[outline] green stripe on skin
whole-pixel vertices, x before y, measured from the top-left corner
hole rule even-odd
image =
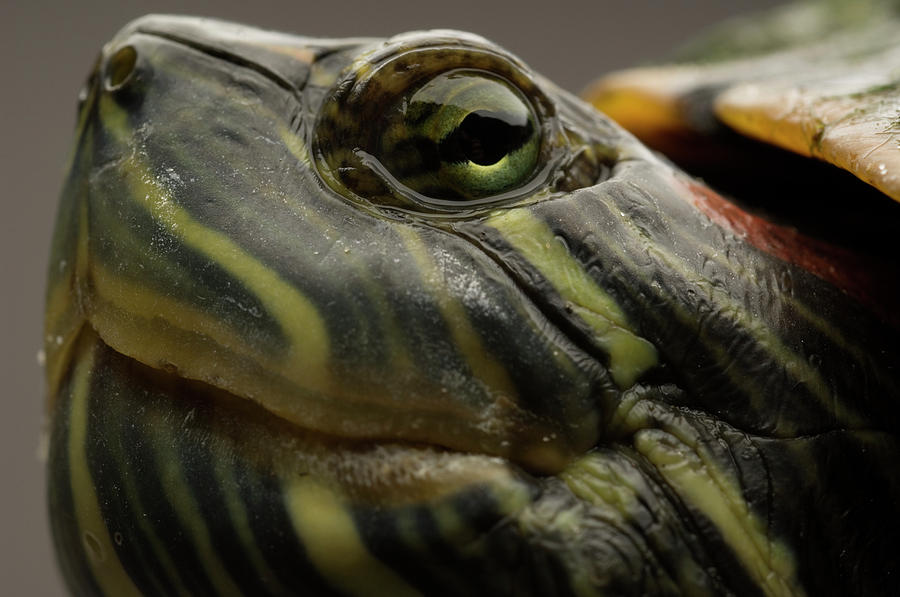
[[[610,432],[613,436],[629,438],[636,451],[647,459],[684,502],[711,522],[746,571],[767,595],[804,595],[797,576],[793,552],[786,544],[771,535],[766,523],[748,503],[740,483],[735,476],[738,464],[730,446],[721,438],[703,436],[693,427],[698,417],[655,401],[642,399],[639,393],[628,393],[618,408],[611,423]],[[724,461],[709,451],[708,445],[717,446],[716,441],[727,446],[725,452],[732,460]],[[745,457],[750,467],[766,467],[765,461],[754,448],[754,457]],[[705,426],[715,430],[707,420]]]
[[[221,266],[244,284],[279,322],[290,341],[290,351],[284,360],[290,361],[295,375],[310,386],[321,388],[324,381],[320,376],[328,356],[328,335],[321,317],[308,299],[265,266],[248,254],[224,234],[207,228],[193,218],[169,196],[170,192],[133,153],[126,161],[123,170],[131,190],[131,196],[182,242]],[[131,139],[127,126],[127,114],[104,95],[104,111],[109,130],[118,135],[120,144],[127,146]]]
[[[609,372],[620,388],[630,387],[641,374],[656,364],[658,359],[655,346],[635,333],[629,324],[623,311],[607,293],[596,284],[554,235],[551,229],[525,209],[512,209],[490,217],[486,223],[500,232],[506,240],[548,280],[563,299],[570,302],[575,313],[584,320],[594,332],[594,341],[609,355]]]
[[[68,445],[74,512],[79,531],[84,541],[84,551],[94,579],[105,594],[125,597],[141,595],[123,568],[116,554],[112,539],[104,521],[97,498],[86,456],[89,420],[88,409],[91,381],[94,370],[95,348],[90,334],[82,334],[75,350],[77,355],[72,373],[69,441]]]
[[[372,594],[395,595],[399,597],[410,597],[421,594],[372,556],[364,545],[351,517],[335,494],[311,480],[300,478],[287,485],[284,491],[287,508],[292,518],[295,531],[307,550],[312,561],[327,580],[347,594],[357,596]]]

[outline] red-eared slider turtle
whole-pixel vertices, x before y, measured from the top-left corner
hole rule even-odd
[[[889,6],[877,20],[841,28],[810,6],[780,14],[770,25],[811,23],[803,41],[765,38],[766,54],[736,33],[714,34],[702,52],[732,52],[707,66],[632,72],[593,87],[589,96],[670,157],[652,151],[599,112],[538,76],[509,53],[477,36],[441,30],[379,39],[325,40],[273,33],[211,20],[154,15],[132,22],[106,46],[81,96],[76,143],[60,206],[49,273],[46,330],[50,425],[49,506],[58,557],[70,590],[79,595],[883,595],[900,591],[900,391],[895,239],[898,228],[898,96],[900,30]],[[836,163],[876,187],[808,157],[792,157],[769,142]],[[718,185],[719,195],[673,162]],[[763,31],[747,22],[737,32]]]

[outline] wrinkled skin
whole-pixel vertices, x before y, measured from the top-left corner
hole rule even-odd
[[[896,553],[900,408],[898,333],[821,271],[824,259],[813,241],[783,248],[783,228],[730,210],[726,201],[648,150],[610,121],[481,38],[450,32],[410,34],[387,40],[320,41],[183,17],[148,17],[130,24],[105,47],[80,109],[77,146],[59,211],[48,292],[48,376],[51,393],[50,513],[61,566],[74,594],[611,594],[634,595],[879,594],[900,582]],[[496,197],[441,203],[399,186],[368,159],[379,126],[395,122],[402,98],[424,80],[453,68],[492,73],[521,93],[540,125],[541,151],[533,174]]]

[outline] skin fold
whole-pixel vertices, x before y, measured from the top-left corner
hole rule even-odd
[[[443,31],[403,34],[390,39],[320,40],[196,18],[149,16],[127,25],[104,49],[82,94],[72,159],[59,210],[49,272],[46,341],[50,417],[49,510],[59,562],[73,595],[149,595],[876,595],[900,584],[897,555],[900,440],[899,342],[897,330],[823,269],[817,245],[737,208],[644,146],[598,111],[554,86],[507,52],[475,35]]]

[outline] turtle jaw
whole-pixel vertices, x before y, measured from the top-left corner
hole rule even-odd
[[[205,383],[181,378],[175,374],[148,367],[115,352],[91,332],[86,332],[87,338],[93,338],[95,358],[103,363],[95,374],[102,389],[95,396],[98,406],[124,414],[130,409],[124,405],[109,406],[113,387],[127,401],[143,393],[154,396],[153,415],[143,424],[148,430],[166,427],[162,419],[180,424],[181,432],[193,436],[198,443],[211,442],[215,457],[239,457],[261,474],[274,474],[283,478],[305,477],[350,501],[390,507],[442,499],[471,485],[497,483],[530,476],[503,457],[456,451],[436,444],[375,437],[347,437],[323,433],[284,419],[256,403]]]
[[[90,330],[80,335],[71,374],[64,380],[52,431],[50,462],[50,503],[54,533],[67,575],[77,569],[111,595],[125,583],[147,592],[154,582],[198,583],[302,586],[307,592],[349,587],[363,577],[369,591],[397,594],[436,591],[438,586],[484,587],[486,582],[499,594],[530,594],[536,576],[542,584],[535,594],[591,583],[613,592],[636,590],[652,594],[700,584],[720,593],[728,586],[752,586],[744,566],[774,583],[793,583],[790,557],[776,544],[777,564],[746,551],[715,554],[704,544],[724,528],[728,545],[747,546],[740,524],[755,529],[752,513],[732,514],[730,477],[701,446],[731,438],[708,435],[706,423],[668,410],[654,390],[634,391],[615,419],[616,440],[573,461],[559,476],[535,477],[502,458],[459,453],[410,443],[349,441],[302,430],[244,399],[140,364],[110,349]],[[168,557],[203,558],[193,574],[174,578],[158,552],[161,545]],[[700,536],[685,512],[712,516],[713,529]],[[240,561],[221,572],[211,561]],[[494,575],[470,575],[471,568],[494,570]],[[647,567],[648,574],[636,580],[633,567]],[[664,572],[674,566],[684,574],[674,579]]]
[[[627,451],[602,451],[572,466],[561,478],[535,478],[503,459],[390,442],[351,442],[301,430],[242,398],[139,364],[109,348],[89,329],[80,335],[71,373],[63,382],[53,423],[50,460],[50,499],[53,530],[69,583],[95,584],[100,592],[115,594],[124,586],[148,593],[156,582],[193,589],[207,582],[223,590],[235,583],[249,588],[287,586],[292,591],[360,590],[395,595],[446,590],[447,582],[468,592],[487,585],[498,594],[528,594],[601,581],[613,590],[636,586],[631,567],[662,547],[628,530],[633,512],[598,499],[603,486],[621,475],[640,493],[637,509],[655,494]],[[168,558],[197,562],[190,573],[165,567]],[[666,582],[655,574],[640,581],[650,593]],[[652,557],[672,559],[673,555],[655,553]],[[224,570],[217,563],[234,561]],[[678,520],[666,515],[667,525]]]
[[[381,547],[415,551],[416,541],[442,541],[460,548],[527,504],[534,490],[527,477],[501,458],[451,453],[438,448],[388,442],[348,441],[299,429],[242,398],[140,364],[110,349],[90,329],[84,329],[75,345],[72,367],[62,381],[51,430],[49,497],[53,532],[66,577],[73,588],[93,586],[95,592],[117,596],[129,588],[144,594],[161,582],[195,588],[209,582],[222,591],[236,581],[250,592],[285,585],[292,591],[326,591],[325,586],[346,588],[347,578],[364,578],[386,594],[402,594],[410,587],[378,559]],[[198,563],[191,573],[172,574],[169,557]],[[221,571],[215,566],[240,554],[242,564]],[[420,526],[423,515],[440,522],[440,530]]]

